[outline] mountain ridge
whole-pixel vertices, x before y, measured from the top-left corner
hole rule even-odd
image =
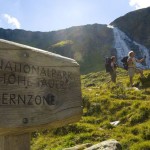
[[[116,26],[123,31],[132,39],[138,42],[139,42],[144,45],[148,48],[150,48],[150,7],[148,7],[144,9],[141,9],[134,11],[128,13],[123,16],[116,19],[112,22],[110,24],[114,26]]]
[[[105,57],[110,57],[108,56],[114,55],[120,57],[117,49],[114,45],[116,38],[115,40],[114,29],[110,28],[105,24],[94,24],[90,25],[75,26],[65,29],[54,31],[47,32],[33,31],[35,32],[29,31],[15,29],[15,30],[8,29],[4,29],[0,28],[0,38],[16,42],[38,48],[48,51],[60,54],[64,56],[72,58],[76,60],[80,65],[82,75],[87,73],[100,71],[105,69],[104,65]],[[139,42],[139,44],[142,44],[148,48],[147,54],[150,55],[150,15],[150,7],[132,12],[130,12],[114,20],[111,25],[118,28],[126,34],[130,39],[128,40],[121,38],[127,46],[128,50],[126,50],[126,54],[131,48],[135,51],[139,57],[143,57],[144,54],[138,44],[135,44],[135,42]],[[148,16],[147,18],[143,18],[144,14]],[[122,45],[121,48],[125,48]],[[141,56],[141,52],[143,53]],[[140,24],[139,22],[140,19]]]
[[[111,49],[112,45],[113,37],[112,29],[108,28],[107,29],[107,25],[103,25],[95,24],[93,25],[88,25],[76,27],[72,27],[67,29],[62,30],[43,33],[41,32],[33,32],[21,30],[8,30],[0,29],[0,38],[24,44],[49,51],[56,53],[72,58],[76,60],[80,63],[82,73],[87,73],[91,71],[97,71],[101,68],[102,69],[104,69],[103,62],[103,55],[110,55],[110,51],[107,49]],[[71,44],[65,44],[59,45],[60,42],[65,43],[70,40]],[[54,47],[53,48],[54,45],[58,45]],[[109,37],[106,35],[110,35]],[[103,51],[99,50],[102,49]]]

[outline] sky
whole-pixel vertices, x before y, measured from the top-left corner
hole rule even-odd
[[[113,21],[119,17],[124,15],[129,12],[139,9],[149,7],[150,5],[150,0],[0,0],[0,28],[7,29],[22,29],[28,31],[39,31],[43,32],[54,31],[68,28],[74,26],[78,26],[97,23],[100,24],[109,24]]]

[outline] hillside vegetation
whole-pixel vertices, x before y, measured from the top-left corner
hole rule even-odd
[[[133,87],[134,88],[129,87],[129,80],[127,74],[127,72],[121,69],[118,69],[118,76],[116,84],[111,83],[109,75],[104,72],[91,73],[86,75],[81,76],[82,86],[83,108],[83,115],[80,121],[76,123],[72,124],[59,128],[51,130],[45,130],[41,132],[34,132],[32,135],[32,150],[62,150],[65,148],[85,143],[91,143],[92,145],[108,139],[115,139],[120,142],[124,150],[150,150],[150,86],[150,71],[145,71],[144,73],[146,78],[141,80],[137,74],[135,77],[135,83],[139,88]],[[113,121],[118,121],[118,125],[113,125]]]
[[[84,74],[91,72],[97,71],[100,69],[104,69],[104,57],[106,56],[110,56],[111,54],[113,42],[113,34],[112,29],[108,28],[107,25],[95,24],[91,25],[88,25],[73,27],[56,31],[48,32],[35,32],[20,30],[11,30],[9,29],[7,30],[0,28],[0,38],[12,41],[42,49],[59,54],[60,54],[67,57],[72,58],[79,62],[79,63],[81,67],[81,73]]]

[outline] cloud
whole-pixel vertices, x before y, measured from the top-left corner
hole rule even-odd
[[[19,21],[17,20],[18,19],[7,14],[2,14],[3,19],[10,25],[14,28],[20,29],[21,26]]]
[[[145,8],[150,6],[150,0],[130,0],[129,3],[129,5],[135,7],[137,9]]]

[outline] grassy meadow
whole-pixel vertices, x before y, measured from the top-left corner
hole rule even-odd
[[[62,150],[65,148],[70,147],[81,144],[88,143],[95,144],[105,140],[111,139],[115,139],[121,143],[123,150],[150,150],[150,71],[145,71],[144,74],[146,78],[141,80],[137,74],[134,78],[135,85],[139,88],[129,86],[129,78],[126,71],[118,68],[117,75],[117,83],[113,84],[110,80],[109,74],[102,72],[91,73],[86,75],[81,76],[82,93],[83,107],[83,115],[80,121],[76,123],[72,124],[59,128],[51,130],[45,130],[41,132],[36,132],[32,133],[31,150]],[[111,124],[116,121],[118,121],[117,125]]]

